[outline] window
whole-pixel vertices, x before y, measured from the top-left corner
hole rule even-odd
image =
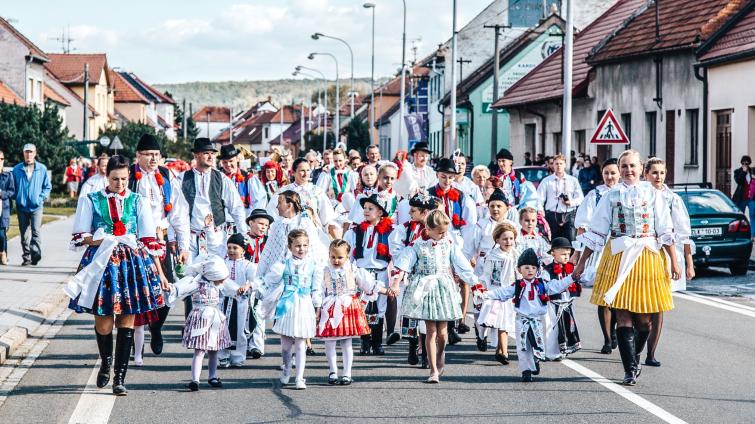
[[[621,123],[624,131],[626,135],[630,142],[627,148],[631,150],[631,142],[632,138],[631,133],[631,113],[625,113],[621,114]]]
[[[586,130],[578,130],[574,132],[574,150],[578,153],[586,153]]]
[[[686,137],[689,147],[686,152],[686,164],[695,166],[698,165],[698,146],[699,138],[698,129],[699,113],[698,109],[688,109],[686,112],[686,126],[687,132]]]
[[[657,142],[657,133],[656,112],[646,112],[645,116],[646,126],[646,137],[648,141],[649,152],[648,155],[650,158],[656,156]]]
[[[31,77],[28,80],[28,99],[26,99],[32,101],[35,97],[35,88],[34,81]]]
[[[264,130],[264,139],[268,139],[269,137],[269,127],[265,127]]]
[[[536,124],[525,124],[524,133],[525,131],[525,145],[534,155],[536,149],[534,148],[535,144],[536,132]]]
[[[561,153],[562,133],[560,132],[554,132],[552,141],[553,143],[553,147],[552,154],[554,155],[560,153]]]

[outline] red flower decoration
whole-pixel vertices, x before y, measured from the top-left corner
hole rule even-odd
[[[539,296],[542,302],[548,302],[550,300],[548,295],[546,294],[542,294]]]
[[[460,227],[466,224],[466,222],[457,215],[459,214],[454,214],[452,218],[452,225],[455,227]]]
[[[359,227],[362,232],[366,232],[370,225],[369,222],[365,221],[363,221],[359,226]]]
[[[555,274],[560,275],[562,274],[563,270],[563,268],[561,264],[555,263],[553,266],[553,270]]]
[[[164,205],[164,209],[165,213],[169,213],[172,209],[172,203],[168,203]]]
[[[376,230],[379,234],[383,235],[391,231],[392,229],[392,221],[391,219],[386,217],[386,218],[381,219],[379,223],[376,226]]]
[[[118,236],[122,236],[126,234],[126,228],[122,221],[115,221],[113,224],[113,235]]]
[[[574,264],[573,264],[569,262],[564,265],[565,271],[567,275],[569,275],[573,272],[574,268]]]
[[[141,179],[142,177],[142,173],[140,171],[136,171],[134,175],[135,175],[135,178],[137,181]]]
[[[626,231],[626,225],[624,224],[620,224],[620,226],[619,226],[621,231],[624,232]]]
[[[643,224],[643,233],[645,233],[649,232],[649,224]]]
[[[510,179],[512,182],[516,180],[516,175],[512,173],[511,175],[510,173]]]
[[[523,281],[520,282],[520,287],[524,288],[526,285],[527,284]]]
[[[164,180],[162,174],[159,172],[155,172],[155,179],[158,185],[161,186],[164,184]]]
[[[237,173],[235,178],[237,183],[238,181],[239,183],[244,181],[244,178],[242,174],[241,173]]]
[[[389,250],[388,246],[382,243],[378,243],[376,251],[377,251],[378,256],[382,256],[385,257],[390,256]]]
[[[448,191],[447,196],[447,198],[452,201],[459,201],[459,192],[456,190],[452,188]]]

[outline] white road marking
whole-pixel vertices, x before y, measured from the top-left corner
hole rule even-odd
[[[81,423],[94,424],[107,424],[115,402],[116,397],[109,386],[101,389],[96,386],[96,381],[100,363],[99,359],[94,367],[86,386],[80,398],[72,415],[69,420],[69,424],[77,424]]]
[[[682,293],[676,293],[679,294],[685,294],[683,295],[709,300],[714,302],[723,304],[755,312],[755,307],[750,306],[734,302],[729,301],[715,297],[711,296],[707,296],[692,292],[684,292]]]
[[[19,349],[19,352],[29,352],[20,360],[9,360],[0,367],[0,406],[3,405],[11,391],[15,388],[45,349],[60,330],[72,311],[66,307],[58,313],[54,320],[48,321],[41,325],[35,331]],[[8,370],[7,374],[3,373],[4,370]]]
[[[654,415],[665,422],[676,424],[686,424],[686,422],[651,402],[627,389],[623,386],[619,385],[587,368],[569,359],[565,359],[560,362],[575,371],[603,386],[633,403],[648,412]]]
[[[733,306],[725,303],[719,302],[714,301],[702,296],[692,296],[688,294],[682,293],[674,293],[673,296],[686,300],[733,312],[750,317],[755,318],[755,311],[752,311],[747,308],[742,308],[741,305]]]

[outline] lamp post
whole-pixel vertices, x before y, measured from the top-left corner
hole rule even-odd
[[[309,54],[308,59],[312,60],[319,55],[323,56],[327,56],[334,60],[335,65],[336,69],[336,97],[335,101],[336,105],[335,112],[335,144],[337,145],[340,141],[340,94],[339,71],[337,58],[333,54],[327,53],[322,53],[314,52]]]
[[[370,110],[370,132],[369,130],[371,145],[375,145],[374,134],[375,119],[374,86],[374,74],[375,52],[375,9],[376,5],[373,3],[364,3],[362,7],[372,10],[372,30],[371,53],[371,73]]]
[[[405,124],[404,120],[405,114],[405,94],[406,96],[405,87],[405,68],[406,62],[405,58],[406,42],[406,0],[402,0],[403,6],[403,19],[402,42],[401,76],[400,93],[400,109],[398,150],[408,150],[408,142],[406,146],[403,143],[403,136]]]
[[[456,96],[457,78],[455,70],[455,65],[457,57],[457,19],[456,15],[457,7],[457,1],[453,0],[452,33],[452,47],[451,70],[451,85],[450,100],[451,108],[450,127],[449,150],[454,151],[458,148],[457,129],[457,114]]]
[[[355,113],[354,108],[354,58],[353,51],[349,43],[342,39],[337,37],[330,36],[320,33],[315,33],[310,37],[314,40],[319,40],[319,38],[327,38],[332,39],[338,41],[342,43],[348,48],[350,56],[351,73],[350,78],[350,117],[353,118]]]
[[[327,144],[327,121],[328,115],[327,86],[327,82],[323,90],[324,94],[324,100],[323,104],[325,109],[325,114],[323,122],[324,123],[323,128],[324,129],[323,136],[323,153],[326,148]],[[299,75],[308,76],[314,78],[318,78],[315,76],[309,75],[301,71],[304,70],[314,72],[320,75],[324,81],[327,81],[324,74],[318,70],[313,68],[310,68],[300,65],[295,68],[294,76]],[[318,95],[318,104],[321,98]]]

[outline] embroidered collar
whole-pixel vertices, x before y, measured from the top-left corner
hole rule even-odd
[[[107,198],[114,198],[112,197],[118,198],[122,200],[126,197],[128,193],[128,189],[125,190],[120,193],[116,193],[112,192],[106,187],[103,191],[104,196]]]

